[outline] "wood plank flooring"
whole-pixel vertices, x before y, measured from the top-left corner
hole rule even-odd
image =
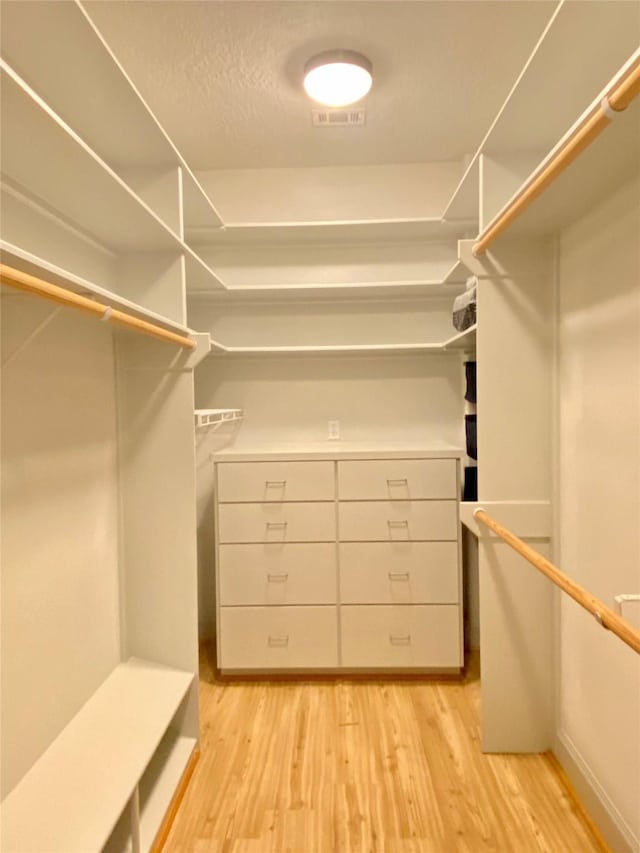
[[[374,853],[477,853],[481,851],[576,853],[607,850],[589,825],[548,756],[482,755],[479,743],[479,681],[476,667],[471,666],[464,680],[440,679],[337,679],[216,682],[206,653],[201,664],[201,758],[166,844],[165,853]]]

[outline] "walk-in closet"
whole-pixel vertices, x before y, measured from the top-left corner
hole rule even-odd
[[[640,3],[635,0],[191,0],[0,0],[0,238],[2,378],[0,850],[4,853],[343,853],[368,850],[392,853],[640,851]],[[344,69],[354,72],[353,92],[345,80],[327,97],[317,87]]]

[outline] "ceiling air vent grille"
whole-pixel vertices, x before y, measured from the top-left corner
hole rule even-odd
[[[321,110],[312,109],[312,123],[314,127],[349,126],[361,126],[365,124],[366,113],[365,109],[343,109]]]

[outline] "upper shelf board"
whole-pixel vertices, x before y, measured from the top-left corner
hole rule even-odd
[[[46,0],[34,0],[28,3],[11,3],[3,6],[1,43],[3,56],[34,89],[87,143],[118,174],[121,167],[164,170],[179,167],[182,171],[185,217],[187,224],[216,227],[221,224],[220,216],[193,173],[111,50],[82,2],[51,3]]]
[[[391,242],[422,239],[433,241],[466,236],[476,222],[445,222],[438,217],[403,219],[290,222],[226,223],[222,229],[186,228],[186,240],[193,245],[229,245],[248,244],[253,245],[268,244],[272,245],[313,244],[326,242],[359,243],[384,241]]]
[[[575,221],[605,198],[640,174],[640,100],[636,99],[627,109],[619,114],[602,132],[530,205],[505,231],[503,237],[525,234],[545,234],[555,232]],[[533,176],[543,171],[546,165],[552,158],[559,142],[510,198],[487,226],[486,231],[509,208],[513,200],[529,182]],[[575,123],[574,129],[581,123],[582,117]],[[572,136],[573,128],[567,132],[566,136]],[[585,111],[585,116],[591,112],[591,107]]]

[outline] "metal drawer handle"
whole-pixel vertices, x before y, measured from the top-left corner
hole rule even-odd
[[[268,640],[268,647],[284,647],[288,646],[289,639],[289,635],[283,635],[279,636],[269,635]]]
[[[285,521],[283,522],[267,522],[266,525],[267,529],[283,529],[287,527],[287,522]]]
[[[268,572],[267,577],[268,582],[286,582],[288,578],[288,573],[274,574]]]
[[[270,481],[266,480],[265,483],[265,488],[285,488],[287,480]]]
[[[402,580],[409,581],[410,574],[408,571],[404,572],[398,572],[390,571],[388,574],[390,580]]]
[[[387,479],[388,486],[402,485],[407,486],[408,484],[408,480],[406,477],[404,478]]]
[[[410,634],[403,635],[399,635],[389,634],[389,640],[391,645],[400,646],[406,646],[411,644],[411,638]]]
[[[388,526],[392,528],[408,528],[409,523],[408,520],[397,520],[399,521],[392,520],[388,520]]]

